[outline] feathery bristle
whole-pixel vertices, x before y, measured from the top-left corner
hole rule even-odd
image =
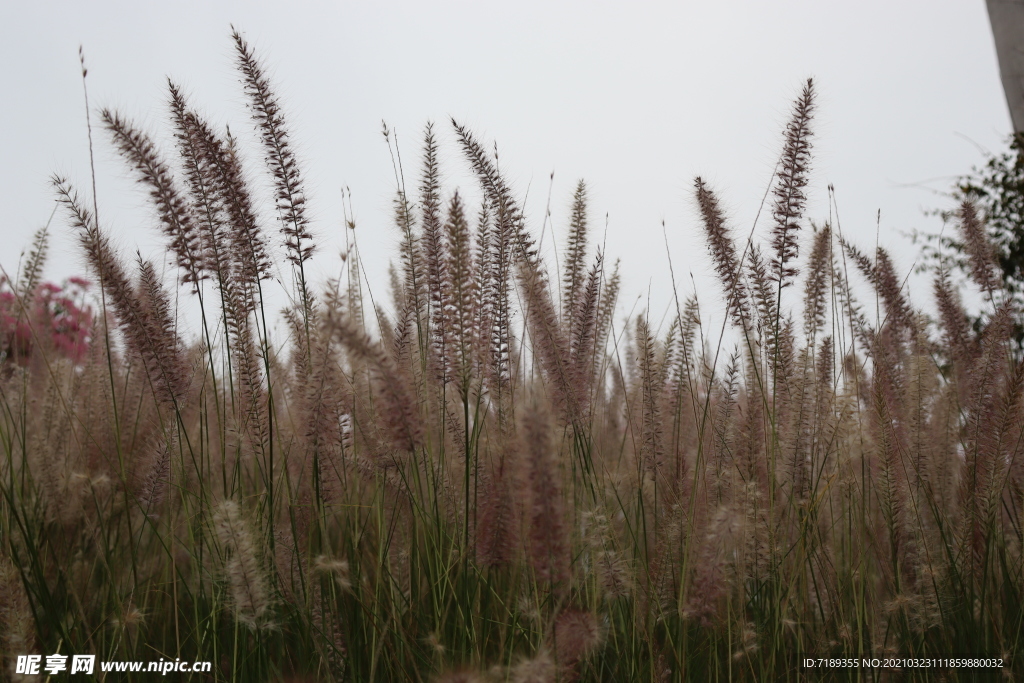
[[[594,370],[587,370],[595,360],[595,350],[602,279],[604,275],[603,268],[603,254],[599,252],[587,276],[580,293],[569,331],[569,352],[575,384],[574,389],[575,399],[578,404],[581,415],[586,413],[589,406],[590,385],[594,378]]]
[[[231,221],[230,239],[233,247],[231,253],[236,260],[233,271],[236,279],[243,292],[248,292],[258,287],[258,281],[271,278],[271,261],[268,255],[266,241],[253,208],[249,189],[244,178],[236,141],[229,132],[224,143],[220,144],[215,137],[199,126],[203,150],[217,167],[219,182],[216,187]]]
[[[746,265],[748,278],[751,283],[751,297],[754,303],[760,332],[767,341],[770,354],[774,356],[778,342],[775,332],[775,327],[778,317],[778,306],[777,291],[773,288],[769,273],[769,266],[763,259],[760,247],[752,244],[748,252]]]
[[[445,275],[444,290],[444,306],[441,325],[451,333],[452,342],[445,348],[447,372],[459,382],[460,390],[465,392],[472,370],[472,362],[475,357],[474,348],[477,344],[475,324],[478,313],[478,272],[473,259],[471,237],[459,194],[455,191],[448,208],[448,216],[445,226],[445,253],[447,261],[443,271]]]
[[[43,227],[34,234],[31,248],[19,273],[18,282],[18,291],[22,302],[28,302],[33,298],[42,276],[42,272],[46,262],[49,250],[49,233],[47,227]]]
[[[434,351],[432,361],[443,382],[447,379],[443,362],[447,348],[452,343],[449,329],[445,324],[445,309],[448,304],[446,299],[447,263],[441,215],[440,185],[437,155],[437,146],[432,123],[428,123],[425,131],[424,152],[424,163],[420,188],[422,219],[421,241],[423,254],[424,281],[431,332],[431,340]]]
[[[518,277],[524,300],[526,324],[534,345],[533,350],[544,374],[551,384],[554,402],[569,424],[579,420],[585,412],[581,398],[575,390],[578,385],[573,367],[569,358],[569,343],[557,315],[545,274],[538,269],[525,266],[520,262]]]
[[[1008,371],[1001,394],[987,412],[986,423],[977,434],[979,462],[984,466],[979,466],[978,473],[982,475],[978,489],[978,496],[982,504],[981,517],[986,526],[987,533],[991,534],[996,521],[997,509],[1003,496],[1003,487],[1010,467],[1021,458],[1021,439],[1022,429],[1020,423],[1021,409],[1024,402],[1024,362],[1017,361]]]
[[[962,368],[970,367],[976,355],[976,348],[971,335],[970,324],[959,294],[951,285],[948,274],[945,270],[941,270],[936,276],[933,287],[934,294],[939,312],[939,320],[947,346],[951,352],[952,359]]]
[[[197,116],[189,111],[185,98],[178,87],[169,79],[170,105],[178,151],[184,167],[186,185],[192,200],[192,211],[197,223],[201,237],[199,244],[203,254],[203,261],[221,287],[228,278],[228,262],[223,244],[223,208],[214,190],[215,176],[208,159],[200,149],[198,128],[202,125]]]
[[[898,332],[909,330],[913,325],[912,310],[904,295],[902,286],[896,274],[896,270],[886,250],[880,247],[876,250],[876,258],[874,263],[852,245],[842,240],[840,242],[847,255],[873,286],[885,305],[887,322]]]
[[[340,368],[337,350],[331,343],[330,330],[320,326],[314,338],[312,352],[313,364],[306,387],[303,405],[307,417],[305,434],[311,471],[314,477],[309,484],[314,488],[307,491],[309,496],[315,496],[325,504],[332,504],[342,492],[339,458],[342,451],[352,446],[350,442],[346,448],[345,419],[345,406],[351,402],[351,394]],[[339,304],[333,295],[326,297],[326,307],[337,308]]]
[[[960,206],[959,215],[959,228],[963,238],[963,244],[969,260],[971,276],[982,289],[990,294],[1001,286],[994,248],[985,232],[984,226],[973,203],[965,200]]]
[[[169,240],[168,246],[175,255],[178,265],[183,271],[182,282],[191,283],[198,292],[198,283],[207,277],[208,268],[200,235],[188,203],[182,195],[169,168],[159,155],[155,145],[150,138],[117,113],[110,110],[103,110],[102,115],[105,124],[112,134],[118,150],[136,171],[138,180],[149,187],[149,194],[155,205],[165,234]]]
[[[348,652],[342,627],[339,621],[339,616],[330,609],[333,601],[329,600],[320,586],[316,585],[312,592],[312,601],[311,620],[314,631],[317,635],[324,662],[329,669],[335,680],[345,680],[345,674]]]
[[[815,233],[806,282],[804,299],[805,333],[810,339],[825,325],[826,317],[827,295],[829,291],[830,281],[829,272],[832,261],[831,254],[831,226],[827,224]]]
[[[1001,479],[999,475],[1006,457],[1000,446],[999,423],[1003,415],[1001,393],[1002,377],[1006,362],[1006,347],[1012,327],[1013,311],[1011,303],[1003,303],[996,312],[982,336],[980,354],[969,376],[971,390],[965,411],[967,422],[967,439],[961,471],[959,497],[961,520],[961,544],[974,561],[970,565],[972,578],[977,578],[985,546],[984,539],[989,524],[986,507],[996,481]],[[1020,400],[1020,387],[1016,386],[1006,398],[1010,411]]]
[[[807,184],[811,151],[810,140],[811,134],[810,123],[814,110],[814,98],[813,79],[808,79],[800,96],[794,106],[794,110],[785,132],[785,143],[778,174],[778,181],[773,191],[775,198],[773,213],[775,224],[772,234],[773,257],[771,262],[773,275],[780,289],[788,285],[798,271],[792,264],[798,254],[798,242],[799,224],[806,202],[805,188]]]
[[[452,119],[452,123],[464,152],[483,188],[487,201],[486,224],[490,226],[485,243],[482,230],[480,244],[487,249],[486,260],[480,260],[482,274],[486,275],[480,297],[489,308],[483,319],[490,325],[484,338],[488,340],[491,365],[490,376],[501,422],[507,419],[513,343],[511,335],[512,314],[509,293],[513,263],[517,266],[522,285],[533,293],[529,295],[538,305],[532,307],[534,321],[540,323],[539,329],[530,331],[536,335],[535,344],[550,352],[558,343],[551,337],[557,332],[547,323],[553,310],[546,279],[538,268],[535,244],[525,228],[525,220],[511,190],[499,172],[495,158],[494,162],[470,131]],[[558,371],[549,364],[555,357],[549,352],[544,358],[549,361],[546,371]]]
[[[421,238],[415,229],[414,207],[409,202],[404,190],[400,188],[396,193],[393,203],[395,224],[402,236],[399,248],[401,268],[401,296],[394,298],[400,310],[404,310],[412,319],[416,328],[420,329],[424,321],[422,317],[426,304],[424,275],[422,271],[422,261]]]
[[[298,267],[312,256],[314,248],[307,218],[305,214],[306,202],[299,165],[291,146],[290,137],[279,102],[262,67],[248,43],[238,31],[233,30],[233,39],[235,43],[238,67],[243,77],[244,88],[249,100],[249,105],[265,150],[265,159],[274,181],[277,208],[280,218],[289,260]]]
[[[89,211],[84,207],[70,184],[64,178],[54,177],[53,184],[70,215],[79,239],[91,267],[95,272],[124,333],[130,349],[143,359],[148,376],[161,400],[170,404],[180,404],[187,390],[188,375],[166,299],[151,269],[145,274],[143,293],[147,298],[148,306],[138,298],[120,261]]]
[[[189,381],[188,370],[184,357],[183,345],[178,335],[176,322],[171,309],[169,297],[156,273],[152,262],[143,260],[139,254],[138,259],[139,281],[137,300],[146,333],[146,340],[150,348],[150,352],[156,359],[164,359],[160,362],[162,379],[168,383],[168,389],[176,400],[184,395]]]
[[[591,612],[573,608],[569,608],[562,611],[555,620],[554,627],[554,636],[556,657],[559,664],[563,667],[575,667],[579,662],[592,654],[601,644],[603,640],[603,635],[596,616]]]
[[[499,230],[509,230],[520,234],[525,220],[514,198],[511,190],[502,177],[497,166],[469,130],[452,119],[452,123],[464,152],[479,179],[495,213],[495,219]],[[532,245],[532,241],[528,240],[517,247],[527,251]],[[516,237],[524,236],[516,233]]]
[[[474,547],[477,562],[484,567],[499,567],[511,563],[515,557],[516,546],[519,540],[518,516],[512,493],[513,478],[510,471],[517,465],[518,454],[511,443],[502,444],[503,452],[487,465],[480,484],[481,496],[476,516]]]
[[[696,198],[702,216],[706,237],[719,279],[728,297],[728,313],[739,327],[748,325],[749,310],[748,295],[742,279],[741,263],[736,253],[736,249],[715,195],[707,186],[701,178],[697,177],[695,181]]]
[[[229,286],[225,292],[225,319],[228,330],[228,341],[238,380],[238,403],[237,407],[242,427],[258,450],[262,451],[267,445],[269,437],[268,413],[264,395],[263,372],[257,348],[249,306],[236,286]]]
[[[526,506],[529,523],[529,558],[539,580],[555,583],[567,580],[569,575],[570,555],[569,541],[567,535],[565,506],[562,497],[561,474],[556,451],[550,440],[550,428],[545,415],[539,407],[532,407],[523,418],[524,440],[524,456],[522,461],[523,493],[529,496]]]
[[[253,300],[259,281],[270,276],[270,263],[264,239],[252,206],[249,189],[244,179],[234,140],[229,133],[225,141],[215,133],[209,124],[193,112],[186,110],[184,101],[177,101],[180,96],[171,96],[182,147],[191,191],[197,204],[201,205],[206,216],[205,243],[209,258],[216,270],[221,288],[230,285],[239,290],[250,309],[255,307]]]
[[[254,630],[274,628],[267,615],[271,605],[267,575],[261,565],[256,545],[249,527],[238,504],[232,500],[225,500],[217,506],[213,519],[214,527],[218,540],[225,555],[225,574],[228,582],[232,607],[236,621]]]
[[[414,452],[421,442],[423,437],[423,428],[415,395],[399,365],[386,353],[379,343],[373,341],[364,331],[357,328],[348,319],[329,316],[326,322],[333,335],[354,355],[368,362],[378,381],[378,385],[384,404],[383,415],[390,428],[394,445],[403,451]]]
[[[656,356],[654,340],[645,317],[641,314],[636,321],[636,347],[642,393],[641,410],[641,447],[640,452],[643,470],[656,475],[661,465],[664,452],[662,438],[663,434],[661,417],[660,400],[662,386],[656,379],[660,369]]]
[[[349,564],[347,560],[337,559],[322,555],[317,557],[314,563],[314,570],[318,573],[332,578],[341,591],[347,591],[351,589],[351,581],[349,571]]]
[[[507,416],[511,367],[511,303],[510,298],[511,250],[506,234],[501,234],[495,225],[485,199],[478,219],[477,242],[477,268],[479,275],[476,304],[478,315],[476,334],[480,357],[485,359],[483,369],[497,408],[500,420],[505,420]]]
[[[873,417],[877,436],[878,461],[880,466],[879,479],[879,492],[881,511],[889,532],[889,544],[894,565],[906,559],[907,551],[906,516],[909,510],[906,473],[909,468],[903,461],[907,449],[903,434],[902,423],[897,412],[902,407],[899,400],[901,380],[896,376],[899,371],[884,351],[876,354],[875,374],[872,380]],[[901,568],[908,569],[904,561]]]
[[[574,195],[571,218],[566,246],[566,253],[563,271],[563,316],[567,321],[569,329],[573,327],[575,314],[579,306],[579,298],[583,288],[588,237],[587,190],[584,182],[581,178],[578,182]]]
[[[160,439],[154,451],[154,455],[147,474],[141,482],[137,495],[138,504],[144,515],[152,519],[159,519],[163,503],[170,485],[171,471],[171,456],[175,444],[173,436]]]
[[[614,313],[616,308],[621,280],[619,269],[619,262],[617,259],[611,275],[603,285],[599,293],[598,309],[596,314],[594,347],[600,355],[605,353],[612,326]]]
[[[520,660],[509,672],[509,683],[555,683],[558,671],[554,661],[548,651],[540,651],[532,658]]]
[[[573,389],[577,385],[568,357],[568,342],[557,315],[551,293],[548,278],[539,261],[535,242],[526,229],[524,217],[507,184],[495,165],[469,131],[458,124],[454,124],[464,150],[486,191],[496,214],[499,250],[506,244],[510,245],[515,256],[517,279],[525,301],[525,315],[528,330],[534,342],[534,352],[546,377],[552,382],[555,393],[555,401],[568,422],[576,421],[581,413],[581,404]],[[499,269],[504,255],[499,253]],[[508,321],[502,320],[500,325],[506,325]],[[499,346],[505,342],[499,339]]]

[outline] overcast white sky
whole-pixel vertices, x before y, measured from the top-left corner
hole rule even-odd
[[[93,107],[115,106],[166,138],[165,78],[171,75],[213,121],[248,133],[248,120],[234,68],[229,24],[240,27],[270,67],[305,168],[321,251],[315,268],[322,278],[336,273],[342,232],[341,186],[350,186],[364,260],[378,290],[397,236],[390,219],[395,175],[380,131],[382,118],[397,130],[409,181],[415,178],[422,126],[432,118],[441,130],[443,170],[452,181],[473,189],[447,123],[452,115],[500,148],[503,166],[526,201],[528,218],[539,233],[553,170],[551,204],[555,230],[564,231],[574,182],[582,176],[591,186],[591,219],[601,228],[608,213],[607,254],[623,260],[626,304],[650,289],[653,314],[668,305],[668,265],[661,225],[664,219],[677,278],[692,273],[707,305],[722,301],[717,289],[707,289],[709,268],[692,197],[692,178],[700,173],[717,189],[738,233],[748,233],[771,177],[791,103],[806,77],[814,76],[819,94],[809,218],[828,219],[826,186],[835,186],[843,231],[870,251],[876,238],[876,211],[881,210],[880,240],[907,270],[916,258],[914,247],[899,232],[941,227],[921,210],[948,207],[948,200],[923,188],[942,190],[984,158],[978,147],[999,151],[1010,128],[984,3],[980,0],[923,0],[830,2],[708,0],[655,3],[518,2],[320,2],[290,3],[244,2],[7,2],[0,11],[0,201],[4,208],[0,262],[10,273],[34,231],[45,223],[54,205],[48,176],[59,170],[85,188],[90,178],[77,48],[84,45]],[[97,131],[98,183],[102,221],[123,247],[159,258],[164,254],[142,194],[128,182],[104,132]],[[60,213],[54,220],[54,253],[46,275],[57,280],[84,270]]]

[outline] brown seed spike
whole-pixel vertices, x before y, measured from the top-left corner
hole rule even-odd
[[[447,220],[444,227],[445,233],[444,253],[446,261],[444,268],[442,325],[450,333],[451,341],[445,348],[445,358],[446,374],[455,380],[464,395],[467,390],[471,376],[476,340],[476,322],[478,315],[477,297],[479,272],[473,259],[471,237],[460,196],[456,191],[450,202]]]
[[[824,326],[826,319],[828,290],[831,261],[831,227],[827,224],[815,233],[809,267],[809,275],[806,280],[804,301],[805,315],[805,333],[810,338],[820,329]]]
[[[139,181],[150,188],[150,196],[154,202],[165,233],[169,240],[169,248],[174,252],[179,266],[184,272],[183,281],[197,287],[199,282],[207,277],[207,264],[204,257],[200,236],[188,203],[182,195],[169,168],[159,155],[155,145],[150,138],[114,111],[105,109],[102,113],[103,121],[113,135],[115,143],[120,153],[133,167]]]
[[[963,238],[964,248],[969,258],[970,273],[975,282],[988,294],[999,288],[1000,284],[994,249],[984,229],[984,225],[978,215],[975,206],[969,201],[963,201],[959,211],[960,222],[959,227]]]
[[[573,608],[565,609],[556,619],[554,626],[555,649],[558,661],[564,671],[563,680],[576,680],[577,671],[575,670],[579,663],[593,653],[601,644],[603,637],[600,626],[595,615],[591,612]]]
[[[772,234],[772,247],[774,254],[772,261],[772,271],[780,289],[788,285],[798,272],[792,263],[798,257],[798,243],[799,223],[807,200],[805,192],[811,156],[810,138],[812,133],[809,125],[815,110],[813,80],[809,78],[794,106],[794,110],[785,132],[785,143],[776,185],[773,191],[775,198],[773,213],[775,224]]]
[[[550,440],[550,427],[546,415],[537,405],[528,410],[523,422],[525,450],[522,466],[523,486],[521,490],[530,497],[526,505],[529,526],[529,541],[528,552],[530,560],[539,580],[555,583],[569,579],[570,551],[567,535],[566,516],[562,494],[561,473],[557,457],[557,452]]]
[[[443,363],[447,348],[452,342],[449,328],[445,324],[444,311],[448,304],[446,300],[447,266],[441,211],[439,171],[437,156],[437,146],[432,123],[428,123],[425,132],[423,169],[420,188],[422,217],[422,234],[420,239],[423,259],[428,311],[434,353],[430,359],[434,371],[443,382],[449,379]]]
[[[129,349],[142,359],[148,377],[160,401],[170,405],[180,404],[184,397],[188,384],[187,367],[180,351],[181,347],[167,309],[166,294],[162,292],[151,271],[143,270],[143,292],[135,291],[120,259],[97,224],[94,216],[82,203],[71,185],[63,177],[56,176],[51,180],[59,196],[59,200],[67,208],[90,266],[95,272],[119,325],[124,332]]]
[[[518,515],[511,491],[512,483],[509,472],[516,463],[518,454],[511,443],[507,442],[503,447],[504,452],[489,463],[483,475],[481,489],[483,493],[476,516],[475,537],[475,544],[474,548],[477,561],[484,567],[498,567],[511,563],[515,557],[515,549],[519,541]]]
[[[332,312],[326,322],[331,334],[354,356],[368,362],[379,388],[384,407],[382,412],[387,422],[395,448],[413,453],[422,443],[424,430],[415,393],[402,367],[389,356],[380,343],[371,339],[364,330],[356,327],[351,320]]]
[[[713,192],[699,176],[695,180],[696,198],[702,217],[709,249],[714,262],[716,271],[728,298],[728,310],[736,324],[742,327],[749,327],[749,307],[747,291],[742,279],[742,272],[736,250],[717,199]]]
[[[311,258],[314,251],[313,238],[305,211],[306,199],[299,165],[290,143],[290,137],[279,102],[262,67],[248,43],[237,30],[233,30],[238,67],[243,77],[244,90],[249,99],[249,105],[264,147],[265,159],[272,176],[275,190],[276,206],[282,226],[288,257],[295,267],[303,311],[307,326],[312,307],[311,294],[307,286],[304,263]]]
[[[573,327],[573,320],[584,283],[588,231],[587,208],[587,192],[585,183],[582,179],[578,182],[574,196],[568,239],[567,238],[565,265],[563,280],[563,318],[567,319],[569,327]]]

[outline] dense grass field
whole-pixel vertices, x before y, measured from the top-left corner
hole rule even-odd
[[[18,655],[93,654],[103,661],[210,661],[210,673],[173,674],[177,681],[405,681],[542,683],[588,681],[1005,680],[1023,675],[1024,363],[1010,336],[1022,313],[1003,292],[981,216],[967,203],[957,213],[973,284],[983,295],[986,324],[972,328],[948,273],[936,273],[933,307],[917,311],[884,249],[865,252],[844,240],[840,227],[803,216],[811,170],[815,87],[808,81],[792,110],[764,214],[773,227],[765,245],[731,232],[712,188],[698,177],[692,187],[721,291],[702,298],[728,307],[711,330],[695,298],[676,291],[674,312],[664,324],[618,309],[619,271],[593,242],[586,185],[579,182],[556,264],[543,262],[515,195],[483,142],[453,120],[462,157],[479,182],[481,205],[442,185],[433,126],[426,126],[414,190],[401,185],[393,206],[401,240],[388,305],[370,300],[353,229],[338,281],[312,283],[307,269],[314,247],[302,177],[272,85],[243,37],[235,33],[235,55],[264,159],[245,158],[240,144],[202,118],[172,83],[167,97],[176,146],[166,150],[118,111],[93,112],[95,145],[112,145],[149,195],[176,269],[174,284],[159,276],[161,263],[119,254],[100,218],[92,181],[53,177],[61,222],[75,233],[90,269],[88,280],[42,283],[48,233],[41,230],[17,273],[4,277],[0,299],[0,649],[11,680],[45,680],[17,672]],[[931,663],[923,668],[807,668],[806,658],[882,659],[899,656]],[[274,252],[286,254],[287,310],[270,309]],[[953,666],[935,659],[957,656],[1001,659],[991,668]],[[100,673],[102,679],[150,680],[159,674]],[[288,339],[271,334],[283,319]]]

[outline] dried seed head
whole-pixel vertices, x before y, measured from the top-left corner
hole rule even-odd
[[[595,554],[595,567],[602,587],[609,598],[614,599],[628,596],[633,588],[632,579],[628,564],[618,551],[601,551]]]
[[[347,560],[343,560],[332,558],[325,555],[318,556],[314,563],[314,571],[319,574],[333,577],[336,584],[341,590],[346,591],[351,590],[351,582],[349,572],[349,564]]]
[[[563,665],[571,665],[583,660],[597,649],[603,641],[603,635],[602,630],[595,615],[591,612],[575,609],[567,609],[560,614],[555,621],[554,632],[556,651],[559,663]]]
[[[754,654],[758,650],[757,635],[756,630],[753,624],[749,623],[745,625],[741,634],[741,642],[740,647],[737,651],[733,653],[733,659],[738,660]]]
[[[535,405],[528,412],[523,422],[525,453],[522,462],[522,486],[519,493],[523,496],[529,522],[529,538],[528,551],[531,563],[540,580],[554,583],[566,580],[569,576],[571,559],[562,490],[561,475],[556,447],[551,442],[548,415]]]
[[[270,607],[270,594],[267,577],[259,561],[256,544],[239,506],[235,501],[226,500],[217,507],[214,517],[215,530],[225,556],[225,572],[228,582],[232,606],[236,620],[254,630],[274,628],[266,617]]]
[[[443,655],[445,653],[446,649],[441,641],[437,632],[431,632],[424,640],[424,642],[433,652],[439,656]]]
[[[138,608],[133,605],[129,605],[121,616],[112,618],[109,623],[112,629],[117,630],[123,629],[130,632],[136,631],[138,627],[145,622],[145,616]]]
[[[557,670],[551,655],[546,650],[541,650],[532,659],[523,659],[511,669],[509,680],[513,683],[555,683]]]

